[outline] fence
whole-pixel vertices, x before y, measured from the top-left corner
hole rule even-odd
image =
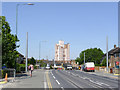
[[[5,78],[6,72],[8,76],[8,77],[12,77],[14,80],[16,75],[16,70],[14,69],[0,69],[0,71],[2,74],[2,76],[0,77]]]

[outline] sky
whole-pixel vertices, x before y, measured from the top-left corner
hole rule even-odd
[[[63,40],[65,43],[70,43],[70,59],[74,59],[79,56],[80,52],[89,48],[100,48],[105,54],[106,50],[106,36],[108,36],[108,46],[109,50],[113,48],[115,43],[118,47],[118,9],[117,2],[34,2],[33,1],[34,5],[20,5],[18,9],[18,37],[20,41],[19,43],[20,47],[21,48],[17,49],[19,52],[25,56],[26,48],[26,32],[28,32],[28,57],[33,57],[36,59],[40,58],[39,57],[39,42],[41,42],[40,55],[41,60],[43,58],[54,59],[55,49],[55,44],[57,44],[59,40]],[[23,4],[27,2],[22,3],[16,2],[18,3],[12,2],[5,2],[3,3],[2,4],[2,15],[6,17],[6,21],[8,21],[11,28],[12,34],[15,34],[16,30],[16,4]],[[42,41],[46,41],[47,42],[42,42]]]

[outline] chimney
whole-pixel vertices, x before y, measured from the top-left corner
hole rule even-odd
[[[114,45],[114,48],[116,48],[116,45]]]

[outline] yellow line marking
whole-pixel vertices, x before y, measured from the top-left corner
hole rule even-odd
[[[47,81],[49,89],[50,90],[52,90],[52,86],[48,75],[48,70],[46,73]]]
[[[120,74],[113,74],[116,75],[120,75]]]
[[[4,81],[0,82],[0,84],[4,84],[8,82],[7,81]]]

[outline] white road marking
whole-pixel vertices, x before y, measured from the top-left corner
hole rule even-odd
[[[58,83],[59,86],[60,84],[58,81],[58,80],[55,81]]]
[[[55,76],[52,77],[55,79]]]
[[[53,76],[52,70],[51,73]]]
[[[109,85],[104,83],[100,83],[107,86],[111,86]]]
[[[65,90],[63,89],[65,88],[61,87],[62,90]]]

